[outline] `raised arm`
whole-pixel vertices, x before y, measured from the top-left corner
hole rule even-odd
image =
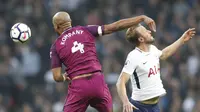
[[[160,57],[161,60],[165,60],[166,59],[175,53],[178,49],[179,48],[185,43],[191,39],[195,34],[196,33],[195,28],[191,28],[189,29],[185,32],[184,33],[179,39],[172,44],[162,50],[162,55]]]
[[[139,23],[144,21],[149,27],[151,30],[155,32],[156,30],[156,26],[154,20],[144,15],[140,15],[142,16],[138,16],[131,18],[123,19],[107,25],[104,25],[104,34],[108,34],[118,31],[126,29],[134,25],[139,24]]]

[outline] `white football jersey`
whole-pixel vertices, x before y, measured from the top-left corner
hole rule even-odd
[[[162,96],[166,94],[166,92],[163,86],[160,76],[160,67],[159,58],[162,54],[162,51],[158,50],[154,45],[150,45],[150,47],[149,52],[145,52],[136,47],[135,49],[128,54],[125,64],[122,70],[122,71],[131,75],[130,80],[131,78],[132,88],[132,99],[136,100],[137,101],[142,101],[150,99],[158,96]]]

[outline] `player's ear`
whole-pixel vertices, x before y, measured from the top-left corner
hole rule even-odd
[[[139,37],[138,40],[140,42],[144,42],[144,39],[141,37]]]
[[[58,26],[56,25],[54,25],[54,29],[58,29]]]

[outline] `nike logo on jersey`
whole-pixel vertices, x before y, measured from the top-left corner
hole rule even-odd
[[[148,63],[146,62],[148,61],[144,62],[142,63],[144,64]]]

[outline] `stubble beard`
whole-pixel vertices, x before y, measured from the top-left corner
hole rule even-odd
[[[155,39],[151,39],[153,40],[146,41],[146,44],[153,44],[155,41]]]

